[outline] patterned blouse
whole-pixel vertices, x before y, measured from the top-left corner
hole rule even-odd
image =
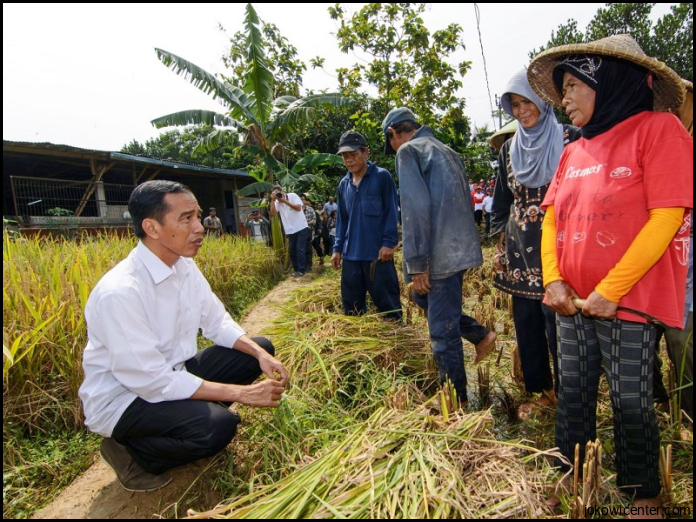
[[[503,291],[520,297],[541,300],[544,294],[541,266],[541,228],[545,212],[540,207],[548,188],[548,184],[538,188],[528,188],[521,185],[514,176],[509,153],[511,140],[507,140],[501,149],[498,160],[498,175],[495,187],[491,220],[491,236],[505,231],[505,251],[498,256],[504,270],[494,275],[494,286]],[[564,146],[580,137],[579,128],[564,124]]]

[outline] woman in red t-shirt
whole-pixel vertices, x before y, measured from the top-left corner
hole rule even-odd
[[[666,113],[680,108],[685,92],[679,76],[665,64],[646,55],[629,35],[615,35],[595,42],[565,45],[547,50],[535,58],[529,67],[529,83],[542,98],[565,110],[574,125],[582,128],[582,138],[566,147],[542,206],[546,211],[542,235],[542,261],[547,305],[557,313],[558,354],[560,380],[556,426],[556,444],[572,463],[576,443],[583,455],[586,442],[596,438],[596,406],[600,369],[603,363],[612,398],[618,486],[635,496],[634,507],[660,507],[659,433],[653,405],[652,389],[655,325],[625,309],[633,309],[674,327],[682,324],[689,228],[688,212],[693,206],[692,168],[694,143],[676,116]]]

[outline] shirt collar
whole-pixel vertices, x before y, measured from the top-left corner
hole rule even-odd
[[[188,267],[184,258],[180,257],[174,265],[174,267],[169,267],[157,256],[140,240],[135,250],[135,257],[141,261],[150,274],[155,284],[158,284],[165,280],[173,274],[177,273],[184,274],[188,272]]]

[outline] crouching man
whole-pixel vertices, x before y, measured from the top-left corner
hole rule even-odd
[[[101,455],[114,470],[122,486],[129,491],[150,491],[163,487],[172,479],[167,470],[217,453],[228,445],[235,434],[240,418],[227,407],[234,402],[260,407],[277,407],[290,375],[274,356],[274,347],[268,339],[261,337],[250,338],[228,314],[193,260],[203,242],[204,231],[199,204],[191,191],[180,183],[162,180],[141,183],[132,193],[128,206],[139,243],[124,260],[103,276],[92,292],[85,309],[88,339],[83,357],[84,381],[79,391],[89,429],[105,437],[100,449]],[[216,345],[197,351],[197,335],[199,330]],[[268,378],[253,383],[263,372]]]

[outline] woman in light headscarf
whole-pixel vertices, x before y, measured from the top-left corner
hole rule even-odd
[[[614,446],[616,453],[617,485],[634,497],[634,507],[657,509],[660,503],[659,434],[653,403],[653,357],[657,322],[682,329],[690,224],[690,210],[693,206],[693,140],[674,114],[684,100],[684,87],[678,75],[664,63],[646,55],[630,35],[615,35],[593,42],[563,45],[541,53],[531,62],[528,78],[536,93],[564,110],[574,124],[582,129],[582,138],[566,148],[542,206],[546,211],[541,243],[547,305],[557,313],[560,387],[556,420],[556,443],[565,457],[573,461],[575,447],[579,444],[582,463],[586,442],[596,439],[596,404],[602,363],[609,387],[614,420]]]
[[[542,394],[538,401],[524,404],[519,408],[522,415],[527,415],[537,406],[555,406],[555,389],[549,361],[549,350],[552,355],[555,376],[557,372],[555,322],[554,314],[542,302],[544,294],[540,248],[541,244],[541,228],[545,213],[539,208],[556,169],[565,143],[579,138],[579,129],[558,122],[550,105],[542,100],[532,89],[528,82],[526,69],[522,69],[511,78],[502,96],[502,106],[507,113],[518,121],[518,131],[502,146],[498,160],[498,179],[495,185],[491,221],[491,235],[500,234],[494,264],[496,273],[493,286],[512,295],[514,323],[526,392]]]

